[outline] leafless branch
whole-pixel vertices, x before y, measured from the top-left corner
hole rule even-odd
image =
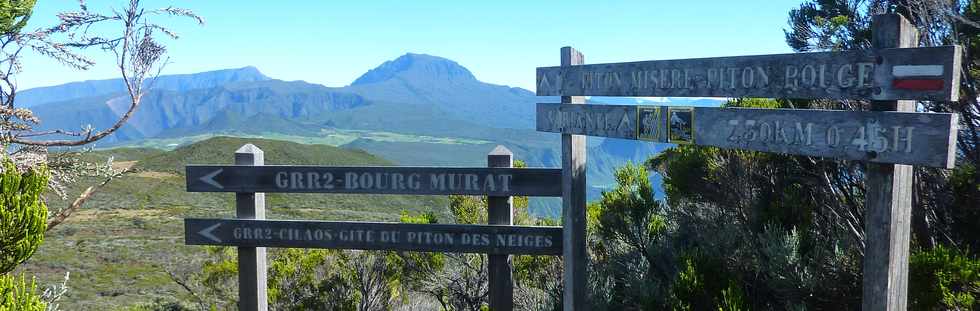
[[[51,220],[48,221],[46,231],[49,231],[64,222],[70,215],[76,211],[99,190],[105,186],[114,179],[125,175],[132,172],[133,168],[128,168],[115,174],[111,175],[106,178],[98,185],[90,186],[84,191],[73,202],[53,216]]]

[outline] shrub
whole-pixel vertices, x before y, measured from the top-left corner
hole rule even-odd
[[[980,260],[970,257],[966,251],[941,246],[928,250],[915,252],[910,259],[910,278],[909,282],[910,306],[915,310],[935,310],[939,309],[970,310],[977,306],[976,300],[980,295]]]
[[[0,273],[6,273],[11,271],[18,265],[32,256],[42,242],[46,227],[47,207],[40,197],[48,182],[49,172],[45,166],[39,166],[22,172],[18,171],[11,159],[4,159],[2,165],[2,172],[0,172]]]
[[[22,274],[19,278],[8,274],[0,274],[0,311],[45,311],[47,306],[42,300],[36,290],[36,284],[33,278],[29,285],[26,281],[26,277]]]

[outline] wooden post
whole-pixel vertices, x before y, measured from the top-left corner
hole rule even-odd
[[[563,259],[564,267],[563,290],[563,309],[567,311],[582,310],[588,310],[587,283],[587,274],[588,256],[586,248],[586,137],[581,135],[562,134],[562,195]],[[562,47],[561,52],[561,66],[584,65],[584,55],[571,47]],[[583,96],[561,96],[561,104],[583,104],[585,100]]]
[[[268,311],[266,249],[262,247],[237,247],[239,276],[239,310],[256,311]],[[246,219],[265,219],[265,206],[264,193],[236,193],[236,210],[237,218]],[[235,165],[252,165],[259,166],[264,165],[264,151],[251,144],[247,144],[235,151]]]
[[[490,310],[497,311],[508,311],[513,310],[513,286],[512,257],[508,255],[488,255],[489,291]],[[494,225],[513,226],[513,215],[512,196],[488,196],[488,224]],[[505,147],[499,145],[487,155],[488,167],[513,167],[513,153]]]
[[[907,301],[908,270],[911,212],[912,186],[912,165],[878,164],[867,162],[866,183],[867,188],[865,225],[866,245],[863,267],[863,294],[862,309],[866,311],[889,310],[906,310]],[[874,16],[872,24],[873,37],[872,44],[875,49],[917,47],[917,30],[905,18],[896,14]],[[915,101],[904,100],[896,101],[873,101],[871,109],[877,111],[915,111]]]

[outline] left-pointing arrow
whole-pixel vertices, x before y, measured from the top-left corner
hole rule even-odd
[[[201,235],[215,242],[219,243],[223,242],[221,240],[212,233],[212,231],[221,225],[221,223],[217,223],[204,229],[198,232]]]
[[[223,172],[223,169],[219,169],[199,178],[199,180],[200,180],[210,185],[219,189],[223,189],[223,186],[221,184],[214,180],[214,178],[218,175]]]

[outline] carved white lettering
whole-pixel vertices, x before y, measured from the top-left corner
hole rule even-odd
[[[787,65],[785,68],[784,83],[784,88],[795,90],[799,88],[797,79],[799,76],[799,68],[795,66],[791,65]]]
[[[285,172],[278,172],[276,173],[275,182],[277,187],[280,188],[287,188],[289,184],[288,185],[288,180],[287,173]]]
[[[843,88],[848,88],[854,85],[855,79],[852,75],[853,75],[853,65],[849,64],[846,64],[839,67],[837,71],[837,79],[838,87]]]
[[[858,63],[858,80],[857,87],[861,87],[872,86],[872,80],[871,75],[873,72],[874,63]]]

